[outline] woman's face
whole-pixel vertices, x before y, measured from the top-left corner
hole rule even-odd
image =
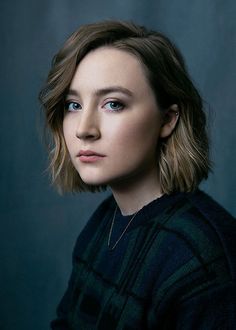
[[[157,145],[161,131],[162,117],[153,93],[145,76],[143,68],[136,57],[124,51],[109,47],[103,47],[88,53],[78,66],[66,97],[66,111],[63,124],[64,137],[73,164],[79,173],[82,180],[87,184],[96,185],[106,184],[112,187],[116,184],[126,184],[129,180],[150,179],[150,175],[157,172]]]

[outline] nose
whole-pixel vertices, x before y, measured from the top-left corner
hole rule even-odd
[[[76,129],[76,137],[82,140],[95,140],[99,138],[100,136],[99,121],[97,115],[93,112],[87,111],[85,110],[80,113]]]

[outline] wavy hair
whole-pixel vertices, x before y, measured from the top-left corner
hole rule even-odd
[[[194,191],[202,180],[207,178],[210,169],[208,137],[206,131],[206,118],[203,108],[202,100],[197,90],[193,84],[186,69],[183,58],[176,46],[164,35],[133,23],[124,21],[115,21],[111,20],[82,26],[70,36],[61,49],[55,56],[45,85],[38,96],[45,111],[47,127],[51,133],[52,138],[49,143],[49,159],[52,181],[61,192],[92,191],[104,189],[104,186],[93,186],[85,184],[72,164],[64,139],[62,126],[64,115],[64,99],[77,67],[80,62],[90,51],[103,46],[113,47],[133,54],[143,66],[150,85],[155,94],[157,103],[162,110],[168,109],[173,104],[177,104],[179,109],[179,120],[172,134],[167,138],[160,140],[158,165],[161,188],[162,192],[168,194],[175,191],[189,192]]]

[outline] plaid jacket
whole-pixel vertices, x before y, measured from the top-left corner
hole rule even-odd
[[[57,319],[51,323],[52,329],[109,330],[169,329],[200,330],[230,330],[236,329],[236,298],[235,289],[236,267],[236,220],[207,195],[199,190],[192,194],[180,193],[164,196],[145,206],[136,216],[122,238],[113,250],[109,249],[107,242],[115,206],[114,198],[110,197],[102,203],[89,221],[77,240],[73,255],[73,269],[67,290],[57,310]],[[113,246],[125,227],[128,217],[123,217],[119,211],[115,220],[111,240]]]

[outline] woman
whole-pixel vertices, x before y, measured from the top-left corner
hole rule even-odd
[[[205,127],[205,117],[200,96],[189,77],[182,57],[174,45],[163,35],[128,22],[108,21],[83,26],[70,37],[54,59],[45,88],[41,91],[40,98],[45,110],[47,123],[55,140],[50,155],[53,181],[60,191],[96,191],[110,187],[113,194],[100,205],[78,238],[73,255],[73,269],[67,290],[58,308],[57,317],[51,324],[52,329],[200,329],[232,329],[235,325],[235,249],[233,243],[236,225],[234,219],[212,199],[198,189],[199,182],[207,177],[210,166],[208,155],[208,142]]]

